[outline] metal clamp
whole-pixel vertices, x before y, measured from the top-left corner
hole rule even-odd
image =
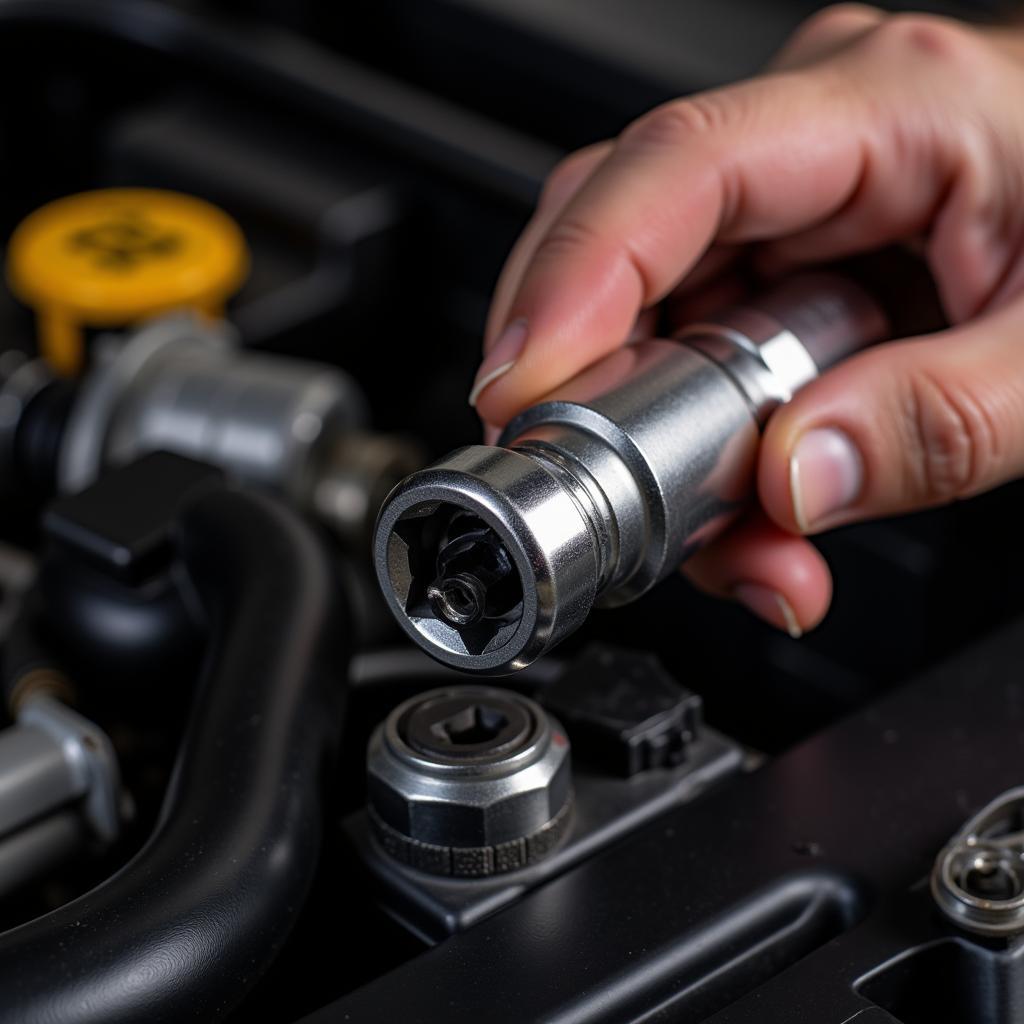
[[[1004,792],[969,820],[938,855],[931,876],[931,891],[942,912],[957,925],[973,933],[990,936],[1005,936],[1024,931],[1024,785]]]

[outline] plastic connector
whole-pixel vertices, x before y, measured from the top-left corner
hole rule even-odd
[[[627,777],[650,770],[677,766],[686,760],[688,749],[698,736],[702,725],[702,698],[676,683],[653,655],[609,646],[594,646],[572,663],[561,678],[544,691],[540,701],[562,721],[573,740],[575,755],[611,773]]]

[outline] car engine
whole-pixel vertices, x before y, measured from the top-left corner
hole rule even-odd
[[[316,0],[0,0],[2,213],[6,269],[0,318],[0,1021],[29,1024],[208,1021],[771,1024],[999,1024],[1024,1018],[1024,744],[1022,484],[929,512],[840,529],[815,539],[838,580],[833,609],[820,627],[796,639],[692,588],[675,568],[745,508],[760,429],[771,412],[830,364],[937,314],[918,262],[892,251],[792,278],[665,340],[628,346],[513,422],[488,446],[468,396],[493,283],[551,168],[570,149],[609,136],[662,100],[754,73],[816,3],[441,0],[339,6]],[[998,11],[949,3],[931,8],[971,18]]]

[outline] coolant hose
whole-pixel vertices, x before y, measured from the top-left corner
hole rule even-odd
[[[218,487],[184,503],[177,522],[177,546],[208,619],[209,639],[201,678],[157,826],[142,850],[114,876],[71,903],[0,935],[0,1020],[26,1024],[112,1024],[221,1020],[240,1000],[274,959],[302,908],[316,868],[324,825],[327,787],[342,725],[348,628],[324,553],[307,527],[289,510],[270,499]]]

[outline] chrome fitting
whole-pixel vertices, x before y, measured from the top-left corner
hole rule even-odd
[[[406,865],[429,873],[460,877],[481,877],[525,867],[552,852],[566,831],[571,807],[569,742],[559,724],[535,702],[515,693],[487,687],[465,686],[434,690],[411,699],[395,709],[373,734],[367,751],[369,815],[377,840],[387,854]]]
[[[15,724],[0,732],[0,837],[5,837],[31,822],[70,804],[77,804],[85,821],[97,839],[108,845],[119,836],[121,821],[121,791],[118,761],[110,740],[97,726],[59,701],[41,693],[28,697],[19,707]]]
[[[545,401],[524,411],[507,426],[497,447],[466,447],[407,479],[391,493],[378,518],[373,552],[379,581],[392,612],[408,635],[436,659],[463,670],[493,673],[516,671],[535,660],[581,625],[594,605],[613,606],[635,600],[717,534],[743,510],[752,490],[761,428],[772,411],[829,365],[887,334],[887,318],[868,293],[847,277],[823,272],[801,275],[745,306],[680,332],[676,340],[647,340],[626,346],[587,369]]]
[[[968,821],[937,857],[931,877],[931,892],[941,911],[955,924],[967,931],[986,936],[1008,936],[1024,931],[1024,786],[1004,792]]]
[[[396,481],[424,463],[417,445],[403,438],[364,432],[367,405],[356,382],[337,367],[242,349],[228,323],[202,320],[191,314],[176,313],[148,322],[129,335],[109,335],[99,339],[94,366],[85,375],[70,414],[58,457],[57,482],[62,493],[75,493],[94,481],[106,467],[123,465],[151,451],[166,450],[215,465],[240,482],[274,490],[321,521],[350,546],[365,549],[376,510]]]

